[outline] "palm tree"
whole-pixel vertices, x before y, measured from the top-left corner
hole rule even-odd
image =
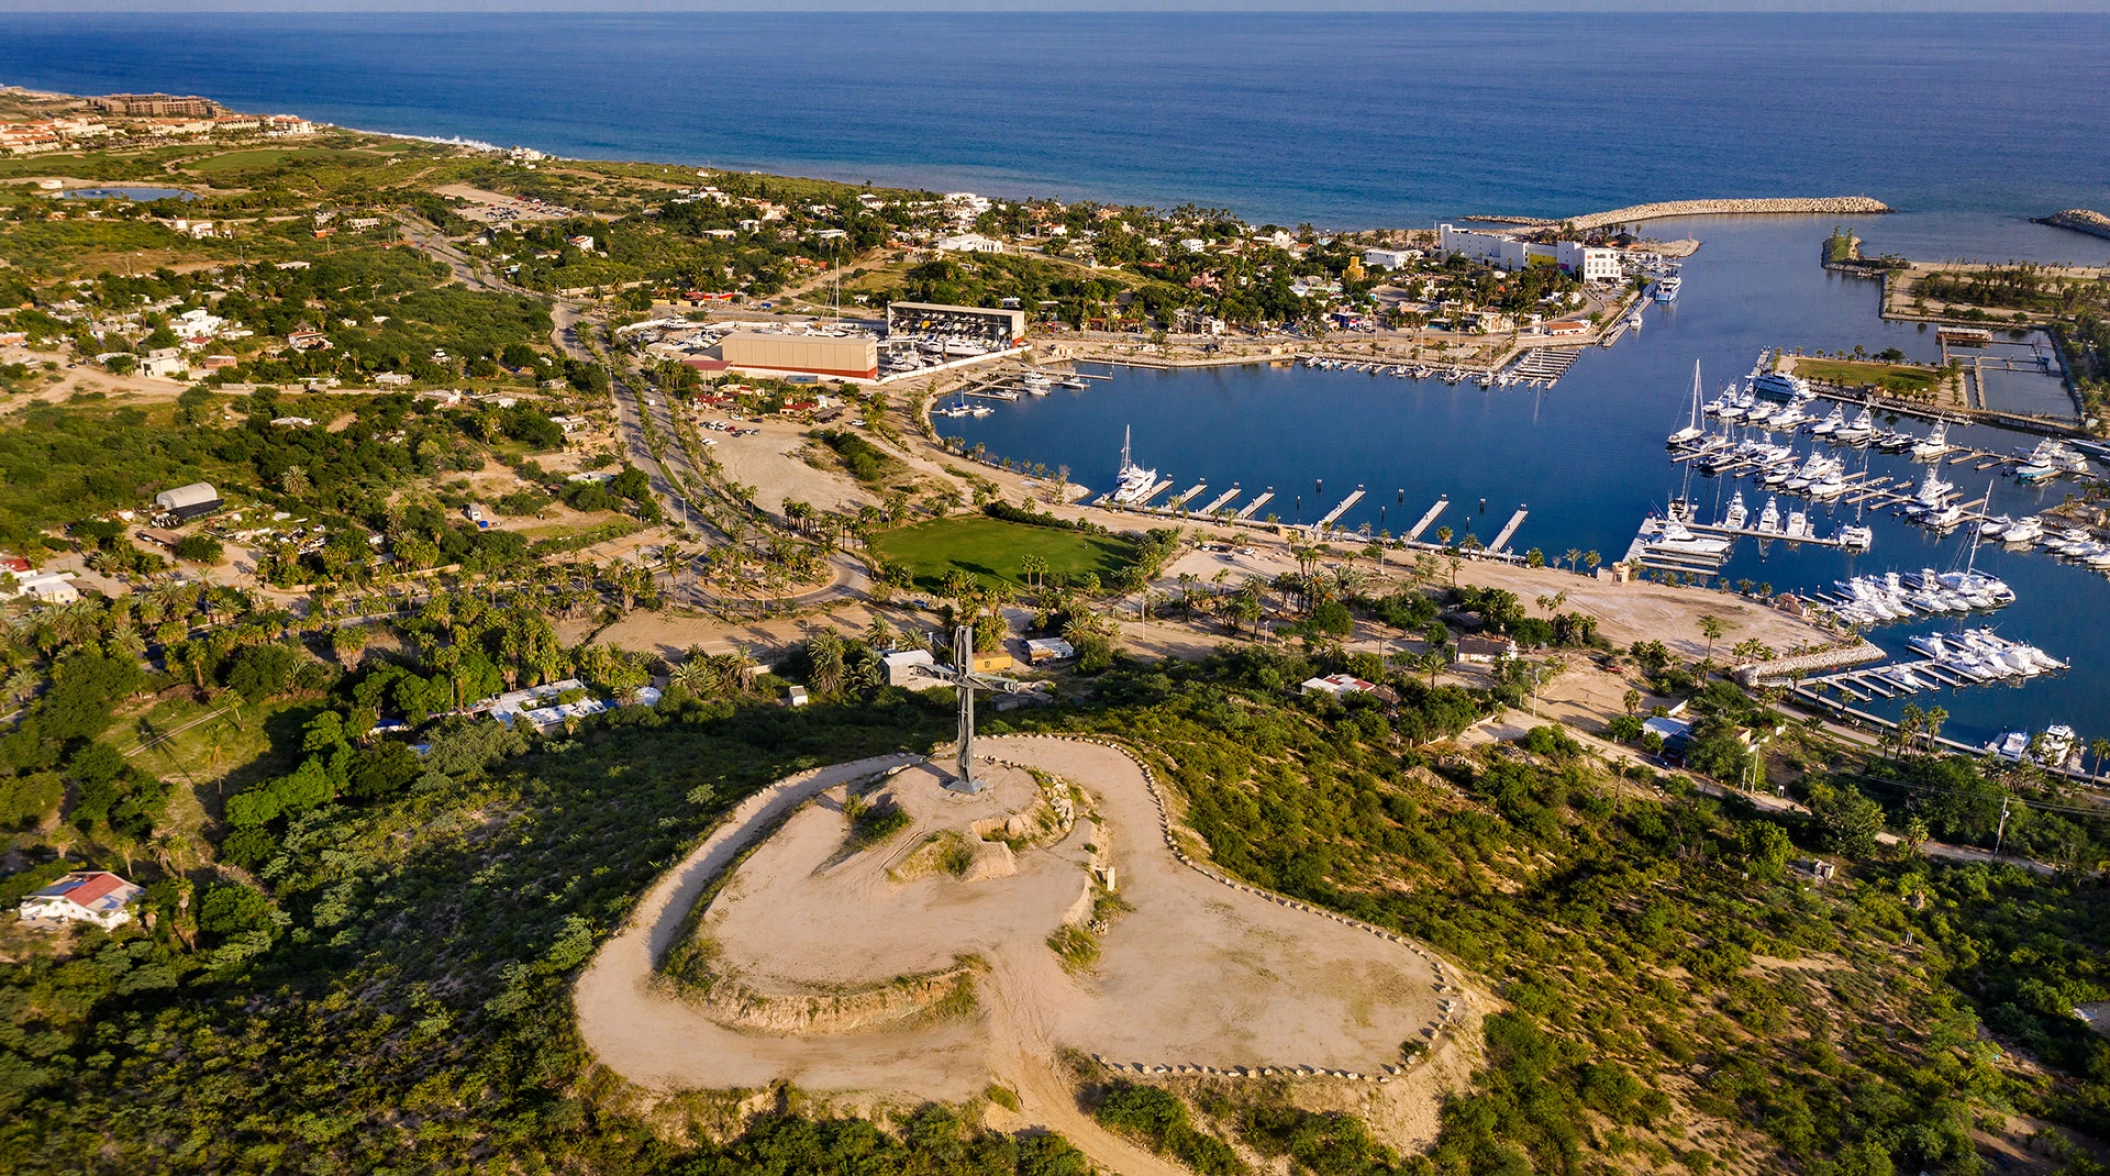
[[[1697,622],[1697,627],[1707,641],[1706,663],[1711,664],[1712,650],[1715,642],[1726,633],[1728,627],[1723,618],[1711,614],[1701,616]]]

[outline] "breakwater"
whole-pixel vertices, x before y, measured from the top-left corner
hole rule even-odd
[[[1672,217],[1720,215],[1771,215],[1804,214],[1869,215],[1892,212],[1887,204],[1867,196],[1812,198],[1797,197],[1683,200],[1646,203],[1577,217],[1560,219],[1507,216],[1475,216],[1464,219],[1484,222],[1539,227],[1567,225],[1580,232],[1613,225]]]
[[[2088,209],[2067,209],[2046,217],[2032,218],[2035,223],[2064,228],[2104,238],[2110,238],[2110,216]]]

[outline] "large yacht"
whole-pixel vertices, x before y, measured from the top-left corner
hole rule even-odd
[[[1133,462],[1130,449],[1131,430],[1124,428],[1124,442],[1116,487],[1111,496],[1113,502],[1124,505],[1137,504],[1147,497],[1157,481],[1157,471],[1140,467]]]

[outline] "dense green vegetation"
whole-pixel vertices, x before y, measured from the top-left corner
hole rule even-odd
[[[1921,366],[1800,357],[1795,360],[1795,374],[1809,379],[1847,386],[1871,385],[1897,395],[1919,398],[1930,397],[1942,378],[1940,370]]]
[[[1135,544],[1121,538],[974,516],[955,516],[879,533],[872,538],[871,549],[880,560],[907,568],[918,588],[935,592],[942,588],[949,574],[957,572],[987,584],[1026,585],[1032,569],[1026,561],[1033,556],[1045,562],[1044,574],[1077,578],[1088,574],[1109,582],[1136,560]]]

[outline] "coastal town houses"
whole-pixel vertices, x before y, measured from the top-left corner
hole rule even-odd
[[[53,926],[68,922],[88,922],[109,930],[132,920],[130,905],[144,892],[144,888],[108,871],[76,871],[25,897],[18,906],[19,918],[24,922]]]

